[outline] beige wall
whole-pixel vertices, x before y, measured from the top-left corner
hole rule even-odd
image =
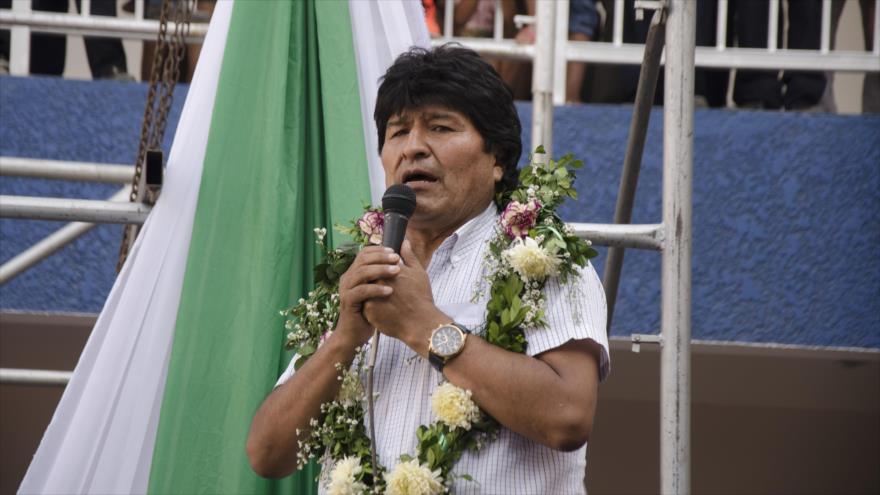
[[[694,494],[807,494],[880,493],[880,352],[726,345],[695,343],[693,347],[692,472]],[[659,353],[656,346],[643,345],[641,354],[631,353],[629,343],[616,339],[612,345],[612,372],[608,381],[601,386],[597,420],[589,448],[588,485],[591,495],[657,493],[659,485]],[[72,370],[95,317],[0,314],[0,366]],[[14,494],[59,399],[62,389],[55,387],[0,385],[0,495]]]
[[[692,368],[692,488],[696,494],[880,494],[880,353],[701,344],[693,345]],[[617,341],[612,345],[612,374],[601,387],[596,424],[589,448],[588,487],[591,494],[650,494],[659,492],[659,350],[642,345],[642,353],[633,354],[627,342]]]

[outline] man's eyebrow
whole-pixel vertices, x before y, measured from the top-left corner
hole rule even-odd
[[[411,118],[402,116],[398,116],[392,118],[387,122],[386,127],[404,125],[411,120]]]
[[[427,114],[426,115],[426,119],[429,120],[441,119],[458,120],[458,116],[452,113],[446,112],[432,112]]]

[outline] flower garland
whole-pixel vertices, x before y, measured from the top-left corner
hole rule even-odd
[[[333,468],[323,472],[321,481],[331,495],[370,493],[409,494],[434,494],[449,491],[455,476],[473,481],[469,475],[455,475],[450,471],[465,450],[476,450],[497,436],[501,425],[477,406],[468,391],[446,382],[437,387],[430,400],[436,422],[419,427],[415,433],[418,440],[416,456],[402,455],[391,471],[379,465],[375,474],[371,463],[370,440],[364,422],[365,395],[360,377],[364,371],[366,344],[359,349],[355,365],[348,367],[338,364],[340,389],[336,399],[321,406],[321,417],[311,419],[309,432],[299,431],[298,469],[315,455],[321,455],[325,465],[333,464]],[[574,171],[583,163],[567,155],[558,161],[537,162],[533,160],[521,170],[518,188],[496,197],[496,203],[504,206],[498,227],[490,243],[486,261],[490,284],[486,324],[478,333],[489,342],[512,352],[524,353],[527,345],[524,328],[545,327],[543,288],[548,277],[558,277],[564,283],[598,253],[587,242],[576,237],[555,212],[565,198],[576,198]],[[316,288],[292,307],[282,312],[288,332],[285,347],[300,356],[293,366],[297,370],[332,333],[339,313],[338,285],[340,277],[350,266],[361,247],[382,242],[383,218],[380,210],[366,207],[363,215],[349,227],[336,227],[353,237],[355,244],[333,249],[325,247],[326,229],[315,229],[318,244],[324,253],[324,260],[315,267]],[[540,146],[532,157],[545,154]],[[478,291],[475,300],[485,295]]]

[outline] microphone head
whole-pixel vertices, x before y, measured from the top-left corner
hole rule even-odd
[[[412,215],[416,207],[416,194],[409,186],[402,184],[394,184],[387,189],[382,198],[382,207],[385,212],[394,212],[408,218]]]

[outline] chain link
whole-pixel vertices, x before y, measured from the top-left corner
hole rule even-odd
[[[159,30],[151,69],[149,86],[131,188],[130,201],[154,204],[156,199],[146,189],[143,171],[147,150],[160,148],[165,132],[168,114],[172,105],[174,89],[180,75],[180,68],[186,46],[185,42],[190,30],[193,0],[163,0],[160,13]],[[124,229],[116,270],[120,271],[135,240],[140,229],[139,225],[128,225]],[[168,23],[169,17],[175,22],[173,34],[169,37]]]

